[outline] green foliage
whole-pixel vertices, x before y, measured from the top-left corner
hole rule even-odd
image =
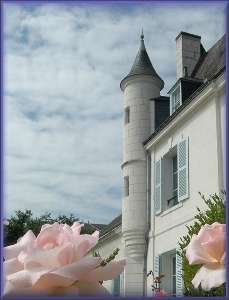
[[[92,257],[101,257],[100,253],[95,251],[94,251],[92,255],[94,256]]]
[[[222,195],[218,195],[216,194],[210,195],[208,199],[204,198],[206,197],[200,193],[199,193],[201,197],[207,206],[207,210],[203,212],[198,208],[197,209],[198,213],[195,216],[195,220],[193,225],[186,225],[187,231],[188,229],[188,234],[180,238],[179,245],[180,249],[179,249],[178,253],[183,259],[183,274],[184,286],[185,292],[184,290],[184,295],[189,296],[225,296],[225,284],[217,288],[212,289],[208,292],[201,289],[200,287],[197,289],[194,288],[191,282],[196,273],[202,265],[194,265],[190,266],[188,261],[185,255],[185,249],[190,242],[193,235],[198,233],[202,226],[206,224],[211,224],[217,222],[222,224],[226,224],[226,212],[224,200],[225,192],[222,192]]]
[[[71,226],[75,222],[79,222],[79,218],[75,217],[72,213],[70,216],[62,215],[57,216],[59,217],[52,217],[50,212],[42,215],[38,217],[34,217],[32,211],[28,210],[23,211],[19,210],[14,212],[16,213],[8,219],[9,224],[4,226],[4,231],[5,235],[4,242],[5,246],[8,245],[15,244],[19,238],[25,234],[28,230],[32,230],[35,235],[39,233],[42,225],[47,224],[51,224],[55,222],[61,223],[65,223]],[[94,227],[87,222],[81,230],[81,234],[90,234],[96,231]]]
[[[115,248],[112,253],[113,254],[111,254],[105,259],[103,259],[100,265],[103,266],[104,266],[113,260],[114,260],[114,259],[117,255],[120,249],[119,248]]]

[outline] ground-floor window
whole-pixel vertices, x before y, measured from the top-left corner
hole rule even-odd
[[[160,288],[166,291],[169,295],[170,296],[175,296],[180,295],[182,287],[180,288],[180,282],[183,278],[177,278],[177,276],[180,276],[180,261],[178,261],[178,257],[176,253],[176,252],[175,248],[174,250],[170,251],[164,253],[159,256],[159,271],[160,275],[161,273],[165,274],[161,282]]]
[[[172,287],[172,294],[175,295],[176,295],[176,256],[174,253],[171,257],[172,263],[172,267],[171,265],[172,269],[171,275]]]
[[[120,275],[118,276],[114,279],[113,280],[113,286],[112,295],[115,296],[120,296]]]

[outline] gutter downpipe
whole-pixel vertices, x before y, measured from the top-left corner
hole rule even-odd
[[[145,278],[144,283],[145,281],[143,292],[143,296],[147,296],[147,258],[149,242],[149,236],[151,220],[151,158],[150,154],[146,149],[146,155],[147,169],[146,167],[147,173],[147,203],[146,207],[147,211],[147,227],[145,235],[145,246],[144,265],[144,274]]]

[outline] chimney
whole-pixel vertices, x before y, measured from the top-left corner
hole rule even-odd
[[[200,36],[184,32],[180,32],[178,36],[176,38],[176,63],[177,79],[181,78],[182,77],[190,77],[200,57],[201,53],[201,38]]]

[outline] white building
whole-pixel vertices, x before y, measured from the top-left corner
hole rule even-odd
[[[122,166],[124,186],[124,193],[122,207],[122,215],[113,220],[103,231],[97,249],[103,257],[110,254],[117,247],[121,248],[118,257],[127,257],[127,265],[123,274],[112,282],[107,282],[107,287],[116,295],[152,295],[152,278],[145,276],[152,269],[157,275],[159,271],[166,274],[161,287],[173,295],[182,295],[182,279],[181,260],[176,254],[178,239],[186,233],[185,225],[193,222],[197,206],[204,209],[205,205],[198,194],[199,191],[205,194],[218,193],[225,189],[224,163],[225,159],[225,71],[224,52],[225,36],[206,52],[201,43],[201,37],[190,33],[182,32],[176,37],[176,58],[177,78],[175,83],[168,93],[169,97],[161,96],[160,92],[165,84],[156,72],[151,63],[145,48],[143,33],[141,37],[140,48],[130,72],[121,82],[120,86],[123,93],[123,110],[124,114],[123,133],[123,161]]]

